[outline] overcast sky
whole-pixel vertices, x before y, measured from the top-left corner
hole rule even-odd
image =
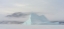
[[[64,10],[64,0],[0,0],[0,13],[7,13],[20,12],[40,12],[44,13],[44,14],[48,19],[53,20],[64,20],[63,16],[64,18],[64,12],[63,14]]]

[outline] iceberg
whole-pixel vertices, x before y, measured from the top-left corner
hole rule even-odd
[[[59,25],[59,22],[52,22],[50,21],[43,15],[40,16],[35,13],[31,13],[29,18],[25,23],[24,21],[23,25]]]

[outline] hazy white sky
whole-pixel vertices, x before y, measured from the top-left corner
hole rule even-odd
[[[47,18],[51,20],[61,20],[59,19],[63,20],[64,18],[63,19],[64,15],[64,12],[63,14],[64,10],[63,11],[64,7],[64,0],[0,0],[0,13],[7,13],[20,12],[40,12],[44,13],[44,16],[45,14]]]

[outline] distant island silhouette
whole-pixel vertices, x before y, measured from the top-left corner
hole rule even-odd
[[[20,17],[29,15],[21,12],[17,12],[10,15],[5,16],[7,17]]]

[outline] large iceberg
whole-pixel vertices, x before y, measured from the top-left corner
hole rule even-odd
[[[35,13],[31,13],[29,19],[25,22],[22,24],[27,25],[59,25],[59,22],[51,22],[43,15],[40,16]]]

